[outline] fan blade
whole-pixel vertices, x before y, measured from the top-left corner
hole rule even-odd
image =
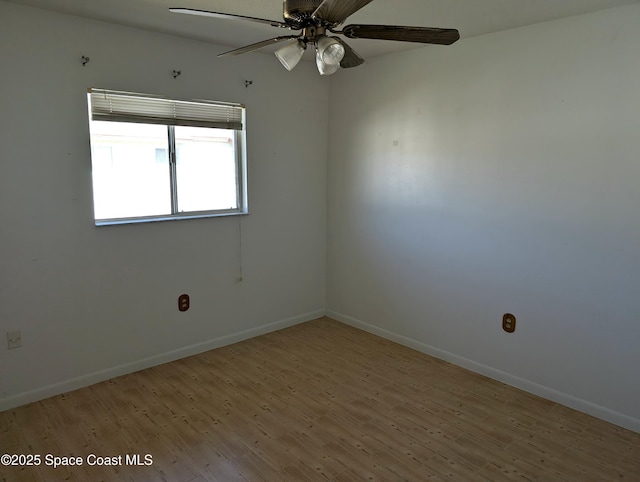
[[[290,28],[290,25],[279,21],[270,20],[258,18],[239,15],[222,13],[186,8],[170,8],[169,10],[174,13],[188,14],[192,15],[205,16],[224,19],[245,20],[269,25],[282,28]]]
[[[380,25],[348,25],[340,32],[349,38],[356,39],[375,39],[388,40],[434,44],[449,45],[457,41],[460,37],[459,32],[455,29],[449,29],[422,27],[396,26]]]
[[[280,42],[299,38],[299,36],[293,35],[291,36],[283,36],[270,39],[259,42],[253,44],[229,51],[219,54],[218,57],[227,56],[233,56],[238,55],[262,48]]]
[[[366,61],[343,40],[337,37],[332,37],[339,41],[345,49],[345,55],[339,65],[343,68],[350,68],[358,66],[364,63]]]
[[[374,0],[324,0],[313,13],[311,17],[323,20],[335,26],[342,23],[351,15]]]

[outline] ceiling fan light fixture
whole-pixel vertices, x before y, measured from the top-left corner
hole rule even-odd
[[[283,0],[283,21],[277,21],[248,16],[187,8],[170,8],[170,12],[219,18],[248,21],[288,30],[301,31],[298,35],[279,36],[219,54],[218,57],[239,55],[273,45],[275,43],[293,41],[274,53],[286,69],[290,71],[299,63],[308,44],[315,46],[316,64],[321,75],[331,75],[341,68],[347,69],[364,64],[364,59],[339,37],[326,35],[326,31],[352,39],[367,39],[411,42],[427,44],[449,45],[459,40],[460,34],[457,29],[384,25],[370,25],[352,24],[341,27],[341,31],[334,30],[339,26],[343,25],[346,19],[373,1],[371,0]]]
[[[306,49],[306,45],[302,40],[297,40],[294,42],[290,43],[275,51],[275,55],[285,68],[290,71],[299,63]]]
[[[339,65],[345,54],[345,48],[339,41],[333,38],[322,35],[317,41],[317,51],[324,64],[329,65]]]
[[[316,62],[318,70],[321,75],[330,75],[336,72],[339,68],[341,64],[328,64],[324,62],[322,56],[318,50],[316,53]]]

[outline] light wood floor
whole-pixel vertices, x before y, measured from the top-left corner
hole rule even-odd
[[[640,435],[588,416],[339,323],[324,318],[1,413],[0,414],[0,452],[83,457],[84,466],[54,468],[43,466],[20,468],[0,466],[0,480],[13,481],[101,480],[170,481],[288,481],[431,480],[640,481]],[[88,454],[104,456],[151,453],[153,464],[149,466],[86,466]]]

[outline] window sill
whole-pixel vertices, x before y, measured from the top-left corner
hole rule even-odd
[[[167,215],[148,217],[133,218],[111,219],[96,220],[95,223],[96,227],[129,224],[135,224],[155,222],[174,221],[181,220],[210,218],[234,216],[244,216],[249,214],[248,211],[229,211],[231,212],[199,213],[190,213],[186,214]]]

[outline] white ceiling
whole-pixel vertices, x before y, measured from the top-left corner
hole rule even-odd
[[[47,0],[9,0],[14,3],[28,5],[74,15],[201,40],[229,48],[216,49],[216,53],[235,48],[284,34],[282,30],[265,25],[250,22],[177,14],[168,11],[168,7],[183,7],[278,20],[282,20],[282,0]],[[640,3],[640,0],[375,0],[350,17],[345,23],[381,24],[457,28],[464,39],[470,37],[622,5]],[[419,47],[421,44],[374,40],[349,40],[349,44],[366,59],[385,54]]]

